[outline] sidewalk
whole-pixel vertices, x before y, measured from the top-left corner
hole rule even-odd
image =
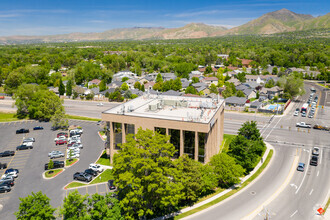
[[[232,190],[231,188],[229,189],[227,189],[220,193],[202,202],[196,204],[190,207],[185,208],[178,212],[180,213],[184,213],[199,207],[204,205],[224,195]],[[261,161],[256,166],[253,171],[252,171],[246,176],[241,179],[241,184],[243,183],[253,175],[259,169],[262,164],[262,161],[265,161],[269,153],[270,149],[272,149],[274,150],[273,146],[266,142],[265,141],[267,148],[263,156]],[[257,178],[250,183],[251,184],[259,178],[262,174],[262,172]],[[266,167],[269,167],[269,163],[268,166]],[[273,156],[274,158],[274,153]]]

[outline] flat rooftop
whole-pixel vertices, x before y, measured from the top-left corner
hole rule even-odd
[[[219,98],[217,99],[197,97],[174,96],[162,95],[146,94],[144,95],[129,101],[120,105],[107,110],[102,113],[105,114],[111,114],[132,116],[139,117],[146,117],[150,118],[171,120],[180,121],[186,121],[204,123],[209,123],[215,114],[224,102],[224,100]]]

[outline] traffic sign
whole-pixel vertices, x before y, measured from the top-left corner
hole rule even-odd
[[[322,208],[320,208],[317,210],[320,214],[321,216],[324,212],[324,209]]]

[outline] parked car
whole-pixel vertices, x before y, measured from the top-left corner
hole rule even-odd
[[[80,139],[78,140],[71,140],[67,143],[72,144],[74,143],[81,144],[81,140]]]
[[[97,125],[101,125],[102,123],[102,121],[98,121],[97,124]]]
[[[34,130],[43,130],[44,128],[40,126],[37,126],[32,129]]]
[[[105,104],[101,103],[98,103],[97,106],[103,106]]]
[[[31,138],[25,138],[23,141],[23,143],[28,142],[35,142],[35,138],[29,137]]]
[[[108,184],[109,190],[113,190],[117,188],[114,186],[114,180],[108,180]]]
[[[2,176],[0,181],[9,180],[14,181],[14,177],[11,175],[7,175],[3,177]]]
[[[0,192],[10,192],[11,191],[11,187],[7,185],[1,185],[0,188]]]
[[[73,154],[71,157],[71,159],[78,158],[80,157],[80,154]],[[70,159],[70,155],[68,153],[67,155],[67,159]]]
[[[317,166],[318,164],[318,157],[313,155],[310,160],[310,165],[312,165]]]
[[[318,147],[314,147],[312,151],[312,155],[319,156],[320,149]]]
[[[6,169],[7,167],[7,163],[0,163],[0,169]]]
[[[69,147],[73,147],[83,149],[83,145],[82,144],[78,144],[78,143],[73,142],[67,145],[68,149]]]
[[[83,172],[86,173],[95,177],[96,176],[98,175],[98,172],[94,170],[90,169],[87,169]]]
[[[89,165],[89,169],[92,169],[98,172],[103,172],[104,168],[103,170],[103,167],[97,164],[92,163]]]
[[[29,129],[26,129],[22,128],[18,130],[16,130],[16,134],[25,133],[29,133]]]
[[[305,164],[303,163],[299,163],[297,169],[298,171],[302,171],[303,173],[305,166]]]
[[[6,180],[0,180],[0,186],[3,185],[7,185],[11,187],[15,186],[14,185],[14,181],[8,179]]]
[[[71,150],[73,154],[80,154],[80,149],[78,148],[72,148],[71,146],[71,149],[67,149],[67,154],[71,153],[70,152]]]
[[[5,151],[1,153],[0,152],[0,157],[14,156],[15,155],[15,151]]]
[[[57,168],[61,168],[64,167],[64,161],[53,161],[53,166],[54,164],[53,169]],[[48,170],[48,167],[49,163],[46,163],[45,166],[45,170]]]
[[[24,145],[20,145],[16,147],[17,152],[18,150],[22,150],[33,149],[33,146],[29,146],[22,144]]]
[[[66,132],[61,132],[57,134],[57,138],[61,136],[63,136],[67,138],[68,137],[68,133]]]
[[[294,116],[298,116],[299,115],[299,111],[295,111],[294,114]]]
[[[57,140],[56,143],[56,145],[60,145],[67,144],[67,141],[65,140]]]
[[[59,140],[66,140],[66,137],[64,136],[60,136],[54,139],[55,142]]]
[[[50,159],[58,158],[66,156],[64,155],[65,154],[60,151],[53,151],[51,152],[50,152],[48,156],[50,157]]]
[[[75,180],[79,180],[89,182],[92,180],[92,176],[88,174],[81,172],[77,172],[73,175],[73,179]]]
[[[10,168],[6,170],[5,173],[5,174],[12,173],[18,174],[19,172],[19,170],[17,169]]]
[[[33,146],[33,142],[23,142],[22,145],[25,145],[29,147]]]
[[[1,179],[7,179],[9,177],[17,178],[18,177],[17,173],[12,172],[10,173],[9,173],[2,175]]]

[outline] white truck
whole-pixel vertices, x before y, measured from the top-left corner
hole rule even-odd
[[[300,123],[296,123],[296,127],[307,128],[311,128],[311,124],[307,124],[304,122],[298,122]]]

